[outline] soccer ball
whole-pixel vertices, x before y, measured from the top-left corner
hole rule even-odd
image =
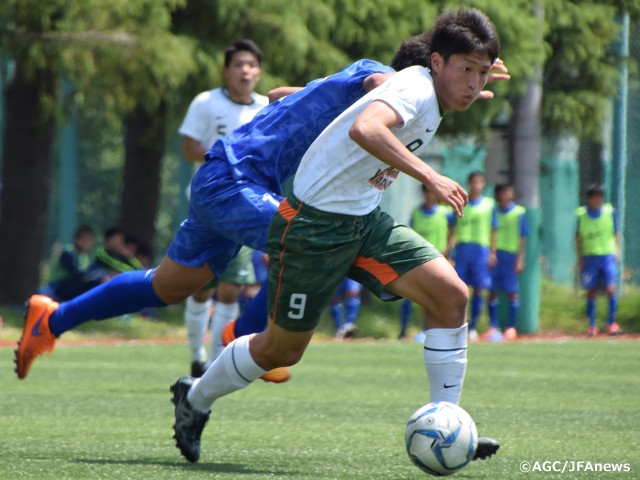
[[[410,417],[405,432],[405,441],[407,453],[414,464],[423,471],[435,476],[446,476],[457,472],[467,465],[472,459],[476,451],[478,439],[476,426],[470,415],[462,408],[457,405],[443,401],[426,404],[419,409]]]

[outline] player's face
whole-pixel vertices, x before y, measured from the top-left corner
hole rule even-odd
[[[238,51],[233,55],[229,66],[224,68],[224,74],[229,92],[234,100],[245,101],[249,95],[253,92],[260,78],[261,70],[259,62],[256,56],[250,52],[246,51]]]
[[[587,198],[587,203],[589,208],[593,211],[596,211],[601,209],[604,203],[604,196],[602,195],[597,194],[595,195],[591,195],[591,196]]]
[[[469,186],[470,194],[475,197],[481,194],[484,189],[486,185],[485,178],[481,175],[474,175],[469,181]]]
[[[504,187],[500,192],[497,199],[500,206],[504,208],[510,205],[513,200],[514,196],[514,192],[513,188],[509,187]]]
[[[442,109],[446,112],[451,110],[464,111],[474,102],[486,84],[492,62],[490,58],[480,53],[453,54],[445,64],[443,57],[437,52],[432,54],[431,61],[432,70],[436,92]]]
[[[422,189],[423,196],[424,200],[424,204],[429,207],[431,207],[437,204],[438,203],[438,199],[435,194],[428,190]]]

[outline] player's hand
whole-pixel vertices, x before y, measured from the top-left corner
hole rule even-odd
[[[463,217],[463,209],[468,201],[468,194],[457,182],[443,175],[438,174],[431,182],[431,184],[426,184],[427,188],[438,197],[439,200],[451,206],[458,217]]]
[[[489,71],[487,83],[497,81],[505,81],[511,78],[506,67],[501,59],[497,59],[492,65]],[[494,93],[489,90],[482,90],[478,96],[479,99],[491,99],[494,97]]]

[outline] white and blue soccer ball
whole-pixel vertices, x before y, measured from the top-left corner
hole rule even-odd
[[[461,407],[452,403],[441,401],[427,404],[418,409],[410,418],[406,426],[405,435],[406,450],[411,460],[418,468],[434,476],[446,476],[457,472],[463,468],[472,460],[477,448],[478,437],[475,423],[469,414]]]

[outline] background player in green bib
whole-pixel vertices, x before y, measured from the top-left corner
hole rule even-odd
[[[56,300],[63,301],[73,298],[101,282],[102,278],[94,278],[89,271],[93,257],[92,252],[95,245],[95,233],[91,227],[84,225],[77,228],[74,234],[73,243],[64,246],[59,256],[52,262],[49,277],[48,284],[41,287],[41,292],[51,294]]]
[[[491,341],[514,340],[517,336],[515,326],[519,303],[519,289],[518,274],[524,269],[524,260],[525,244],[529,229],[525,208],[513,202],[514,194],[514,186],[507,184],[495,186],[496,214],[497,218],[495,264],[490,270],[491,278],[491,287],[488,299],[488,312],[490,324],[490,328],[486,336],[487,340]],[[503,334],[499,331],[498,316],[498,292],[506,292],[509,303],[507,327]]]
[[[455,227],[449,241],[450,248],[454,245],[453,256],[455,263],[455,269],[460,277],[472,290],[472,296],[470,302],[469,340],[474,341],[478,338],[476,327],[477,322],[483,307],[483,299],[484,291],[489,289],[491,285],[489,269],[495,262],[495,235],[496,221],[494,200],[483,195],[486,182],[484,173],[476,171],[471,173],[468,178],[469,192],[469,203],[465,206],[462,217],[455,218]]]
[[[588,336],[595,336],[599,333],[596,324],[596,298],[599,289],[604,288],[609,302],[609,307],[607,323],[607,333],[614,336],[623,332],[615,320],[617,309],[617,297],[616,293],[617,279],[617,266],[620,250],[620,233],[615,209],[609,204],[605,204],[605,190],[600,184],[592,184],[587,191],[587,204],[578,208],[576,212],[577,220],[577,229],[575,238],[577,257],[577,267],[580,273],[582,285],[587,294],[586,308],[589,321]]]
[[[449,229],[454,223],[454,213],[450,206],[440,204],[436,196],[423,185],[421,185],[421,192],[423,196],[423,203],[413,210],[410,221],[410,226],[419,234],[428,241],[447,258],[449,257],[448,245]],[[413,303],[409,299],[405,299],[401,305],[401,313],[399,338],[405,338]],[[423,322],[422,331],[414,338],[418,342],[423,343],[427,324],[426,312],[423,308]]]

